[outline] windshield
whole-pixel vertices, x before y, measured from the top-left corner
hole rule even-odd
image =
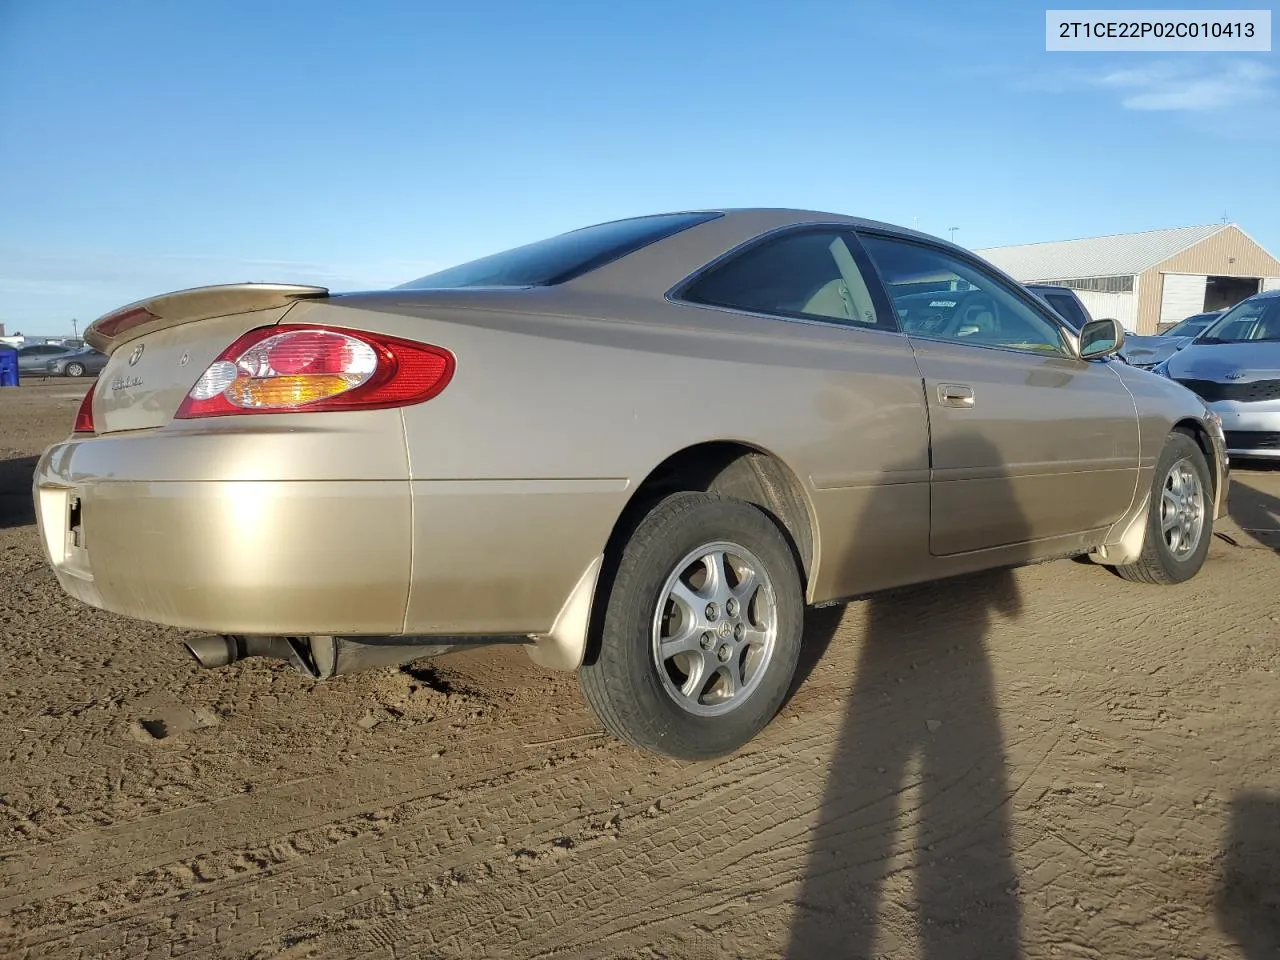
[[[1197,343],[1230,343],[1254,341],[1280,341],[1280,297],[1267,297],[1245,300],[1224,314],[1198,338]]]
[[[455,266],[401,285],[394,289],[452,289],[468,287],[520,287],[550,285],[567,281],[693,226],[721,216],[717,213],[679,213],[630,218],[582,228]]]
[[[1219,314],[1201,314],[1188,317],[1167,330],[1163,335],[1174,337],[1192,337],[1204,330],[1217,318]]]

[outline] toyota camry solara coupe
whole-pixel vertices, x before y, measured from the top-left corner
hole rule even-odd
[[[1124,332],[1110,319],[1074,331],[1009,277],[958,246],[882,223],[815,212],[752,209],[650,215],[587,227],[445,270],[391,290],[333,295],[319,287],[245,283],[180,291],[130,305],[96,320],[85,337],[111,358],[77,415],[73,436],[44,453],[33,481],[43,546],[64,590],[95,607],[193,632],[186,646],[204,667],[252,656],[281,658],[315,680],[486,643],[519,643],[543,667],[578,672],[584,696],[610,732],[635,746],[682,758],[716,757],[738,749],[771,722],[795,677],[805,607],[978,570],[1085,554],[1134,581],[1176,585],[1201,569],[1230,477],[1219,421],[1196,395],[1172,381],[1114,360]],[[902,333],[903,304],[924,320]]]

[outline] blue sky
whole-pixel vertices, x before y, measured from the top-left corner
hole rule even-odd
[[[1044,5],[1017,3],[644,0],[634,3],[367,0],[345,4],[275,0],[176,3],[171,0],[0,0],[0,318],[13,333],[56,334],[136,298],[196,284],[247,280],[314,281],[338,289],[388,286],[454,263],[576,226],[636,213],[719,205],[806,206],[900,222],[975,247],[1215,222],[1225,214],[1274,252],[1280,252],[1280,62],[1275,54],[1045,53]]]

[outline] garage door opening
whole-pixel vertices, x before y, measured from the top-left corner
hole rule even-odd
[[[1257,278],[1219,277],[1210,276],[1207,279],[1203,309],[1207,312],[1228,308],[1259,292],[1261,288],[1261,280]]]

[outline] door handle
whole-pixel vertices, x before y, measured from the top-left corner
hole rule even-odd
[[[964,384],[945,383],[938,386],[938,394],[940,403],[947,406],[966,408],[972,408],[975,404],[975,395],[972,387]]]

